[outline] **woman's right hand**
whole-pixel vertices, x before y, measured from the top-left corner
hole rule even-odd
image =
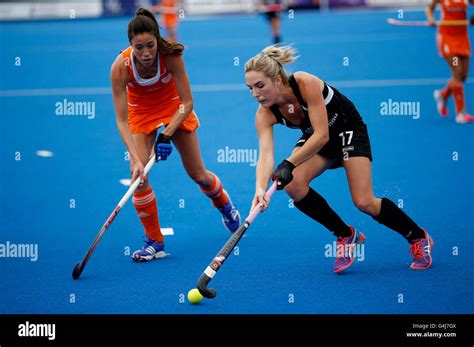
[[[436,26],[436,22],[433,14],[429,9],[427,9],[425,15],[426,13],[427,21],[429,26]]]
[[[264,212],[267,208],[270,202],[270,198],[266,192],[262,189],[258,189],[255,193],[254,200],[253,198],[251,210],[253,210],[253,208],[259,204],[261,204],[261,212]]]
[[[140,182],[139,186],[142,186],[146,179],[146,177],[144,174],[144,167],[142,163],[139,160],[135,161],[131,158],[130,163],[131,183],[133,184],[138,177],[140,177]]]

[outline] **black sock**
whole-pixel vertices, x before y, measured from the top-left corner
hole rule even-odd
[[[281,37],[280,35],[276,35],[275,37],[274,35],[274,44],[277,44],[281,42]]]
[[[379,215],[372,218],[382,224],[396,231],[401,234],[404,238],[410,241],[417,239],[424,238],[424,233],[422,229],[407,215],[397,206],[393,202],[386,198],[382,198],[381,210]]]
[[[336,237],[347,237],[352,235],[352,231],[348,225],[344,223],[335,211],[331,209],[327,202],[324,198],[311,188],[309,188],[309,191],[305,197],[299,201],[294,203],[297,208],[311,218],[324,226],[332,232]]]

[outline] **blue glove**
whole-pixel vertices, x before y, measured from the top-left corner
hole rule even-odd
[[[161,160],[166,160],[167,158],[172,152],[171,137],[162,133],[160,133],[155,143],[155,147],[156,159],[157,161],[159,156]]]

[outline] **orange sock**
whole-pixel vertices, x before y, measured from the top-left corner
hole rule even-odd
[[[447,100],[451,94],[452,90],[451,89],[453,81],[454,80],[450,79],[445,87],[440,93],[444,100]]]
[[[454,81],[453,80],[451,89],[455,103],[456,113],[459,113],[465,109],[465,104],[464,93],[463,82],[458,81]]]
[[[145,233],[148,238],[153,239],[159,243],[163,243],[164,239],[163,235],[161,232],[158,217],[158,213],[156,200],[155,195],[151,187],[144,192],[140,193],[135,193],[132,201],[140,219],[145,229]]]
[[[221,182],[219,178],[212,172],[208,171],[208,173],[212,175],[213,179],[213,182],[210,187],[206,188],[202,186],[199,186],[202,192],[206,194],[212,201],[213,205],[218,208],[221,208],[225,206],[229,200],[227,194],[223,191],[223,187]]]

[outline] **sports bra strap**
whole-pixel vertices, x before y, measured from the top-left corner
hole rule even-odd
[[[293,74],[289,77],[289,82],[292,89],[300,104],[304,106],[307,106],[307,104],[303,99],[301,94],[297,83],[295,78]]]

